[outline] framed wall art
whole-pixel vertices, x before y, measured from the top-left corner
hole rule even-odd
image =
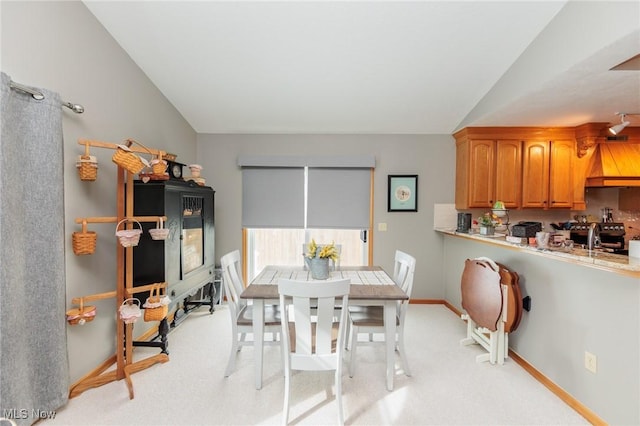
[[[388,212],[418,212],[418,207],[417,201],[418,195],[418,175],[388,175]]]

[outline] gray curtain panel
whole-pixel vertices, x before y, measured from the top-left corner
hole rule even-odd
[[[45,96],[43,100],[35,100],[32,96],[10,88],[10,77],[1,72],[0,204],[0,418],[10,419],[21,425],[30,425],[44,415],[64,405],[68,401],[69,373],[66,340],[65,304],[63,153],[62,115],[60,95],[38,88]]]

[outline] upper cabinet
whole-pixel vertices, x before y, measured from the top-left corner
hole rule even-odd
[[[456,144],[457,160],[456,171],[456,186],[455,203],[457,209],[476,208],[490,208],[496,200],[502,200],[507,208],[518,208],[521,196],[521,142],[517,140],[473,139],[466,134],[458,132]]]
[[[505,207],[511,209],[519,207],[522,194],[521,187],[522,171],[521,167],[522,161],[522,152],[521,147],[523,143],[519,140],[498,140],[496,143],[496,171],[495,196],[492,205],[496,200],[500,200],[504,202]]]
[[[556,141],[525,141],[523,145],[522,202],[522,208],[538,208],[542,209],[559,208],[572,208],[574,204],[573,189],[573,159],[575,155],[574,141],[568,140],[558,140]]]
[[[579,209],[584,208],[583,193],[577,193],[573,175],[576,158],[576,145],[573,129],[565,128],[544,128],[489,127],[485,128],[465,128],[454,134],[456,141],[456,184],[455,203],[457,209],[490,208],[497,199],[503,202],[508,209],[526,208],[550,209],[557,208],[568,208]]]
[[[456,208],[466,208],[459,206],[478,207],[487,207],[493,197],[495,176],[494,169],[495,154],[494,141],[480,140],[478,141],[466,141],[457,144],[456,148],[457,152],[456,189]]]

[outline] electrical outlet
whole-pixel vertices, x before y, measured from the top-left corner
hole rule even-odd
[[[584,365],[587,370],[593,373],[597,373],[597,356],[586,351],[585,352]]]

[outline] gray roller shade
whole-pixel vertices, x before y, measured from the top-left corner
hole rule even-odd
[[[243,187],[242,224],[243,228],[304,228],[304,168],[243,167],[242,172]]]
[[[308,201],[307,228],[364,229],[369,228],[370,188],[371,170],[367,168],[308,168]]]

